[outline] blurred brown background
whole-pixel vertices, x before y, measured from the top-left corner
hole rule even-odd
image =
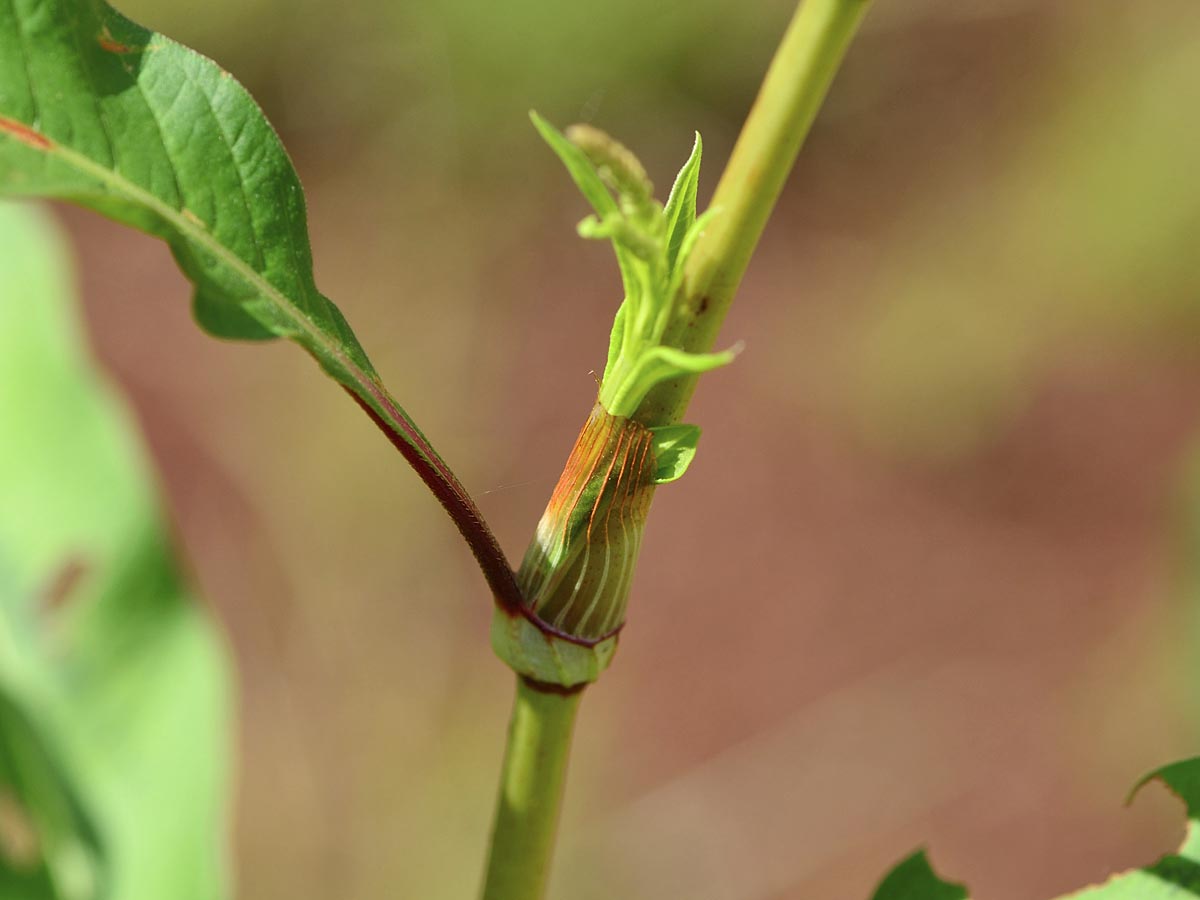
[[[1200,442],[1200,9],[1193,0],[877,0],[765,237],[724,332],[748,347],[732,368],[705,377],[689,418],[706,428],[698,461],[684,481],[659,493],[617,663],[584,702],[552,895],[563,900],[864,898],[888,866],[924,842],[941,872],[970,882],[978,898],[1045,898],[1150,859],[1179,840],[1180,809],[1157,788],[1122,810],[1123,793],[1145,769],[1198,751],[1194,609],[1187,603],[1186,472]],[[664,193],[697,128],[707,141],[701,197],[709,195],[791,8],[790,2],[346,2],[305,0],[122,0],[124,12],[206,52],[247,82],[279,129],[307,186],[318,283],[347,313],[391,387],[476,494],[513,559],[518,560],[591,400],[620,286],[608,249],[573,235],[585,205],[525,117],[533,106],[558,123],[592,120],[639,151]],[[512,681],[488,648],[489,597],[454,529],[368,420],[294,347],[218,344],[189,322],[187,287],[163,247],[87,214],[61,210],[77,241],[87,308],[100,355],[132,396],[159,462],[174,518],[198,579],[226,626],[241,669],[236,855],[241,897],[271,900],[472,897],[478,886]]]

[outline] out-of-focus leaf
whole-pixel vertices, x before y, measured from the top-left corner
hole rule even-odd
[[[924,851],[918,851],[895,867],[880,884],[873,895],[872,900],[967,900],[967,890],[961,886],[943,881],[933,870]]]
[[[23,859],[0,851],[0,895],[61,900],[215,900],[226,895],[225,834],[230,702],[226,656],[213,627],[180,575],[138,440],[125,409],[94,373],[81,344],[70,299],[66,261],[48,220],[30,208],[0,203],[0,551],[0,789],[29,824],[37,841]]]
[[[103,853],[95,824],[82,807],[79,787],[63,765],[56,748],[51,746],[37,724],[37,706],[44,701],[33,684],[22,699],[8,694],[6,685],[0,685],[0,789],[8,790],[7,829],[12,831],[0,856],[0,885],[8,888],[1,896],[84,898],[94,896],[105,877]]]
[[[315,288],[302,187],[279,139],[251,96],[215,62],[131,22],[100,0],[15,0],[0,5],[0,195],[64,197],[165,240],[194,288],[194,311],[199,324],[216,336],[240,339],[289,338],[302,346],[366,408],[448,508],[461,507],[455,521],[481,528],[478,512],[451,471],[387,390],[339,309]],[[491,558],[503,556],[495,545],[475,551],[505,574],[508,567]]]
[[[1160,781],[1184,802],[1188,823],[1184,843],[1177,853],[1166,855],[1151,865],[1113,876],[1108,882],[1066,895],[1059,900],[1183,900],[1200,897],[1200,757],[1165,766],[1145,776],[1134,789],[1134,793],[1150,781]],[[873,900],[965,900],[967,893],[963,888],[943,881],[932,872],[923,853],[918,853],[898,865],[884,880],[873,896]]]

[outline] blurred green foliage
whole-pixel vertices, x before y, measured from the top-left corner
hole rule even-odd
[[[127,411],[95,371],[84,349],[72,299],[71,269],[58,233],[44,213],[22,205],[0,204],[0,509],[0,888],[6,900],[217,900],[225,895],[230,698],[226,656],[209,618],[193,597],[174,554],[146,459]]]

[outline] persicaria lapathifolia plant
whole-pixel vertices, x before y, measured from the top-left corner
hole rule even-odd
[[[672,303],[680,293],[685,264],[713,211],[697,219],[696,198],[701,149],[699,136],[664,205],[656,201],[644,169],[632,153],[595,128],[576,126],[565,137],[534,113],[533,121],[596,211],[579,225],[580,235],[612,241],[626,292],[615,318],[598,399],[576,443],[517,575],[524,603],[517,611],[498,607],[492,637],[496,651],[517,673],[544,684],[572,689],[595,679],[611,658],[622,625],[645,522],[655,486],[681,477],[695,453],[700,429],[690,425],[645,425],[636,416],[651,389],[666,380],[699,374],[732,361],[733,353],[696,353],[662,343],[669,324],[683,313]]]
[[[576,126],[562,133],[534,114],[534,124],[593,208],[578,232],[612,244],[623,282],[600,389],[518,572],[514,572],[478,509],[447,463],[390,394],[343,315],[314,283],[304,200],[295,171],[273,130],[246,91],[214,63],[125,19],[101,0],[13,0],[0,6],[0,195],[67,198],[165,241],[194,288],[195,320],[213,336],[249,340],[283,337],[298,343],[354,398],[436,495],[472,549],[495,600],[492,646],[517,675],[517,689],[484,888],[485,900],[534,900],[544,893],[575,714],[583,691],[611,662],[625,618],[646,518],[656,488],[681,477],[697,451],[699,429],[682,420],[699,375],[732,362],[734,350],[714,351],[718,331],[763,228],[869,0],[804,0],[787,31],[707,211],[697,214],[700,138],[661,203],[636,155],[594,127]],[[28,871],[12,869],[0,845],[0,895],[11,886],[33,900],[127,900],[150,895],[122,891],[162,875],[166,850],[150,858],[131,834],[121,786],[72,752],[90,740],[83,696],[61,670],[79,662],[14,639],[6,604],[0,604],[0,784],[22,804],[44,852]],[[1193,830],[1200,803],[1200,761],[1188,761],[1153,773],[1185,799],[1193,828],[1181,852],[1077,896],[1105,900],[1200,896],[1200,847]],[[875,900],[958,900],[966,891],[938,879],[920,853],[903,862],[879,887]],[[205,900],[224,894],[216,837],[201,818],[175,844],[203,850],[185,896]],[[147,514],[153,547],[146,591],[171,589],[170,616],[188,607],[155,517]],[[177,746],[164,738],[144,752],[169,752]],[[213,679],[213,655],[201,649],[206,677]],[[54,715],[37,716],[38,703],[54,707]]]

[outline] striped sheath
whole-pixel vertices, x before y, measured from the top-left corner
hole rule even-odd
[[[614,632],[623,622],[631,583],[654,488],[653,475],[655,470],[651,431],[631,420],[612,416],[597,403],[577,440],[517,575],[526,602],[540,621],[572,637],[592,641]]]

